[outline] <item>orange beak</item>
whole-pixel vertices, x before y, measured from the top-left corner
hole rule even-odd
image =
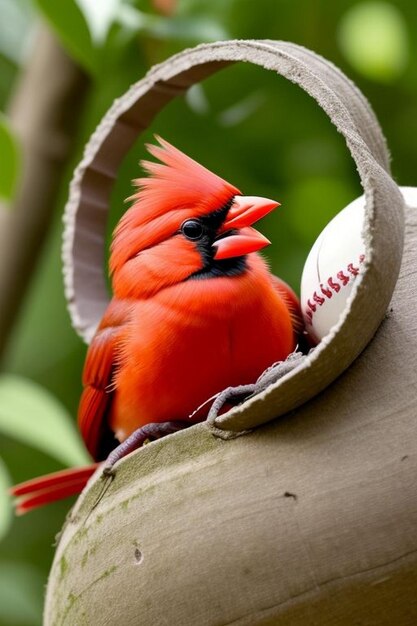
[[[265,198],[253,196],[235,196],[233,203],[219,232],[219,238],[213,243],[214,253],[214,259],[218,260],[241,256],[257,251],[265,247],[271,243],[269,240],[251,226],[252,225],[280,205],[278,202]]]

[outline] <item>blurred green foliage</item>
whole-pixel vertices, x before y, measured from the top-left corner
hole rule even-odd
[[[88,464],[89,458],[71,422],[71,418],[64,406],[60,403],[48,392],[38,385],[31,381],[11,374],[3,374],[0,378],[0,433],[13,438],[22,443],[33,447],[51,456],[67,466]]]
[[[86,19],[86,15],[82,11],[77,2],[73,0],[62,0],[58,3],[53,0],[35,0],[40,11],[53,28],[68,51],[76,60],[84,66],[86,70],[92,72],[96,70],[98,52],[98,48],[94,45],[92,38],[92,32]]]
[[[10,128],[6,117],[0,113],[0,152],[2,159],[0,173],[0,198],[6,200],[10,200],[13,195],[19,168],[19,158],[18,145]]]
[[[74,426],[85,347],[71,328],[63,296],[60,255],[61,219],[71,173],[89,136],[115,97],[119,96],[153,64],[192,44],[226,38],[264,38],[292,40],[325,55],[350,75],[369,98],[381,122],[392,150],[394,174],[401,184],[416,185],[417,85],[416,11],[412,0],[394,2],[277,0],[179,0],[174,16],[159,13],[151,0],[0,0],[0,34],[0,108],[5,112],[22,66],[27,63],[39,19],[47,21],[71,56],[92,76],[92,87],[79,129],[76,154],[68,167],[48,239],[10,343],[4,366],[9,374],[0,377],[0,453],[4,463],[0,464],[0,533],[8,533],[0,548],[0,626],[30,626],[40,623],[43,587],[53,554],[53,537],[60,527],[71,502],[59,503],[20,519],[10,527],[10,510],[3,486],[85,459]],[[361,192],[357,172],[342,138],[315,103],[297,87],[262,69],[243,64],[228,68],[190,90],[185,98],[175,100],[160,114],[123,163],[113,192],[109,232],[125,208],[124,199],[131,194],[131,179],[139,175],[138,161],[145,156],[144,144],[155,131],[240,188],[243,193],[277,198],[283,205],[277,214],[264,220],[264,229],[274,244],[267,251],[273,270],[297,289],[305,255],[317,235],[330,218]],[[11,198],[19,168],[15,142],[5,116],[0,119],[0,196]]]
[[[346,12],[341,21],[339,31],[339,39],[342,50],[349,61],[356,70],[365,76],[383,82],[390,82],[398,77],[403,73],[408,61],[409,44],[405,19],[402,13],[393,5],[387,2],[368,2],[354,6]]]

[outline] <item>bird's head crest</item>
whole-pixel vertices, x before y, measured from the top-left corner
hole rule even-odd
[[[193,215],[205,215],[227,204],[235,195],[241,193],[237,188],[209,170],[160,137],[156,136],[159,146],[148,144],[147,148],[150,154],[161,162],[158,163],[142,160],[141,165],[149,176],[137,179],[133,182],[139,187],[138,192],[132,196],[133,201],[141,203],[141,216],[144,221],[155,218],[159,215],[178,209],[190,209]],[[149,202],[151,206],[144,206]]]
[[[141,165],[148,175],[133,181],[139,190],[130,198],[134,204],[122,217],[115,231],[111,248],[110,265],[114,294],[121,298],[140,298],[147,297],[166,287],[185,282],[192,278],[210,278],[240,275],[245,269],[247,255],[269,245],[269,240],[252,228],[253,224],[280,204],[268,199],[255,196],[243,196],[237,188],[207,169],[161,138],[157,137],[159,145],[148,145],[148,150],[159,162],[142,161]]]
[[[115,231],[111,251],[110,267],[112,274],[134,255],[163,241],[174,234],[186,218],[208,215],[230,203],[235,195],[240,195],[240,191],[235,187],[200,164],[160,137],[155,136],[160,145],[147,145],[148,152],[160,161],[159,163],[146,160],[141,161],[141,166],[149,176],[139,178],[133,181],[138,190],[128,199],[133,201],[133,205],[122,217]]]

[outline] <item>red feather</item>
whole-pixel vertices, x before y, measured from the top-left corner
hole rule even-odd
[[[83,381],[84,389],[80,401],[78,413],[78,423],[81,434],[88,450],[95,460],[103,459],[101,448],[102,441],[108,433],[108,426],[105,421],[110,407],[113,395],[112,391],[112,378],[115,367],[117,341],[123,327],[129,316],[130,307],[128,302],[121,302],[113,299],[110,304],[94,337],[88,349],[83,372]]]
[[[94,472],[95,472],[99,464],[93,464],[85,467],[73,468],[56,472],[42,477],[29,480],[14,486],[10,491],[11,495],[18,498],[16,506],[16,514],[20,515],[45,504],[80,493]]]
[[[133,197],[134,204],[124,215],[116,228],[111,248],[110,267],[114,295],[87,352],[83,376],[84,389],[79,406],[78,423],[86,445],[95,460],[104,459],[109,451],[139,428],[152,423],[204,419],[210,403],[205,401],[227,387],[253,383],[272,362],[285,359],[295,346],[302,324],[298,301],[293,291],[281,280],[272,276],[262,258],[245,247],[245,238],[238,239],[243,227],[251,233],[250,241],[266,242],[251,225],[278,203],[266,199],[241,196],[239,190],[160,138],[160,146],[148,146],[149,151],[161,163],[141,163],[150,176],[136,180],[139,189]],[[24,499],[17,506],[20,513],[68,494],[80,491],[96,466],[58,473],[51,477],[36,479],[14,489],[13,494]],[[184,220],[197,221],[206,237],[200,246],[181,229]],[[235,259],[219,255],[226,237],[234,238]],[[229,229],[227,217],[233,205],[231,225]],[[212,252],[216,240],[217,252]],[[189,417],[201,405],[201,409]]]
[[[298,298],[295,293],[289,285],[279,277],[272,275],[272,281],[275,288],[286,304],[290,312],[294,332],[297,337],[304,329],[304,324],[301,310]]]

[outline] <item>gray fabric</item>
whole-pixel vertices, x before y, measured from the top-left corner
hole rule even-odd
[[[407,209],[404,257],[400,276],[386,317],[372,342],[343,375],[322,393],[287,416],[239,437],[226,441],[214,436],[205,422],[148,445],[121,461],[115,468],[115,477],[105,482],[98,471],[72,511],[59,543],[48,583],[44,625],[135,626],[166,624],[173,626],[354,626],[414,626],[417,622],[417,418],[417,318],[415,311],[417,296],[417,201],[415,209]]]
[[[74,324],[83,337],[89,340],[108,300],[102,270],[104,230],[111,186],[124,153],[163,105],[192,84],[231,63],[245,60],[276,71],[304,88],[320,104],[343,135],[355,161],[367,196],[367,266],[342,321],[324,341],[306,358],[293,357],[291,372],[269,370],[253,390],[260,392],[227,413],[149,444],[117,463],[113,479],[103,479],[99,470],[79,499],[63,530],[49,578],[44,626],[67,624],[178,625],[311,626],[414,626],[417,622],[417,502],[414,494],[417,476],[417,333],[415,269],[417,265],[417,202],[408,201],[403,266],[396,285],[403,244],[403,199],[389,175],[389,161],[385,142],[371,109],[356,87],[333,65],[297,45],[284,42],[238,41],[204,45],[180,54],[154,69],[115,104],[92,138],[73,180],[66,216],[65,267],[67,295]],[[395,290],[388,316],[364,352],[385,314],[395,285]],[[236,436],[263,423],[261,428]],[[287,417],[269,421],[285,412]]]
[[[103,244],[109,196],[120,162],[128,149],[166,103],[192,85],[226,66],[239,61],[250,62],[274,71],[299,85],[316,100],[342,134],[355,161],[367,199],[365,234],[367,247],[365,271],[356,284],[350,303],[337,326],[304,363],[251,399],[215,420],[215,428],[237,432],[249,429],[288,412],[316,395],[340,375],[362,351],[374,334],[384,315],[394,288],[400,265],[403,239],[403,200],[389,173],[389,158],[385,142],[377,121],[366,100],[356,87],[333,65],[312,52],[292,43],[248,40],[205,44],[183,52],[155,67],[112,106],[87,145],[83,159],[75,172],[65,216],[65,234],[63,252],[66,294],[74,326],[87,341],[91,339],[108,301],[103,269]]]
[[[216,421],[224,408],[228,405],[238,405],[250,398],[265,391],[271,385],[275,383],[301,365],[306,360],[308,355],[295,351],[288,356],[286,360],[278,362],[273,364],[264,371],[255,383],[251,384],[234,387],[229,387],[218,394],[209,411],[206,422],[213,434],[221,438],[226,439],[234,438],[243,434],[247,434],[249,430],[232,431],[221,429],[216,426]],[[310,352],[314,352],[314,347]]]

